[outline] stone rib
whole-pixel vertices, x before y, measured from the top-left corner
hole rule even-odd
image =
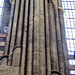
[[[20,0],[22,1],[21,4],[20,13],[19,17],[20,15],[19,20],[18,29],[17,34],[16,45],[20,46],[21,45],[21,41],[22,35],[21,37],[22,33],[22,29],[23,23],[23,18],[24,6],[24,0]],[[12,64],[14,66],[19,66],[20,64],[20,60],[21,62],[20,58],[21,54],[21,48],[18,48],[14,51]]]
[[[33,51],[34,49],[33,56],[33,75],[39,75],[40,74],[39,67],[40,67],[39,64],[39,0],[34,0],[34,8],[35,6],[34,11],[34,47]]]
[[[54,0],[55,5],[54,3],[55,7],[54,5],[55,9],[55,14],[56,26],[56,32],[57,36],[56,34],[57,40],[57,47],[58,51],[59,63],[59,69],[62,75],[64,75],[64,65],[63,52],[62,47],[61,43],[62,45],[61,41],[60,28],[59,22],[58,11],[57,0]]]
[[[50,53],[50,44],[49,39],[50,41],[49,34],[50,36],[49,29],[49,20],[48,9],[48,5],[47,0],[45,0],[45,13],[44,11],[45,15],[45,18],[46,22],[45,27],[46,25],[46,43],[47,49],[46,47],[47,51],[46,49],[47,53],[47,75],[51,75],[51,66]]]
[[[30,0],[30,8],[29,21],[29,32],[27,33],[29,33],[28,37],[29,35],[28,42],[28,50],[27,63],[27,75],[32,75],[32,38],[33,26],[33,0]]]
[[[19,5],[20,0],[16,0],[15,12],[14,16],[15,14],[14,20],[12,33],[11,43],[10,48],[10,53],[9,54],[11,53],[13,48],[14,48],[14,44],[15,40],[16,30],[17,23],[18,17],[17,19],[18,15]],[[11,63],[11,54],[9,57],[9,60],[8,65],[12,64]]]
[[[51,55],[51,70],[59,70],[58,67],[58,59],[57,50],[56,37],[55,25],[55,21],[54,17],[55,19],[54,14],[54,9],[52,3],[49,3],[49,18],[50,26],[49,24],[50,28],[50,43]],[[56,73],[55,75],[57,75]]]
[[[26,64],[25,66],[26,63],[25,60],[26,62],[25,56],[26,58],[26,46],[27,34],[27,25],[28,17],[27,19],[28,15],[28,6],[29,0],[26,0],[25,3],[24,7],[25,5],[24,15],[25,13],[24,24],[24,29],[23,42],[23,46],[22,53],[22,57],[21,70],[21,74],[24,75],[25,73]]]
[[[43,4],[44,6],[44,1],[43,0],[39,0],[40,4],[39,2],[40,7],[39,10],[40,14],[40,18],[39,21],[40,19],[39,27],[40,31],[39,29],[39,36],[40,42],[39,47],[40,49],[39,48],[40,52],[40,75],[45,75],[46,73],[46,68],[45,55],[45,35],[44,31],[45,33],[44,26],[44,8]]]
[[[66,37],[65,32],[65,28],[63,18],[64,20],[63,15],[63,13],[60,9],[59,12],[59,20],[60,26],[61,38],[62,42],[61,40],[62,44],[62,46],[64,57],[64,61],[65,71],[65,75],[69,75],[69,70],[68,65],[69,67],[68,62],[68,55],[66,43],[66,39],[65,35]],[[58,7],[62,7],[62,1],[60,0],[58,0]]]

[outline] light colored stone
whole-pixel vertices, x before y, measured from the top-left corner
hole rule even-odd
[[[18,67],[14,67],[6,66],[0,66],[0,75],[18,75],[19,69]]]

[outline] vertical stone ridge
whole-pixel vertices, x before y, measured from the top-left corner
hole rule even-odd
[[[56,30],[56,34],[57,42],[58,56],[59,60],[58,58],[59,62],[59,71],[60,71],[62,75],[64,75],[64,64],[63,53],[61,40],[60,27],[59,22],[58,11],[57,0],[54,0],[54,4],[55,16],[55,21],[56,27],[55,25]]]
[[[69,70],[68,65],[69,67],[68,62],[68,55],[66,43],[66,39],[65,35],[66,37],[65,32],[65,27],[64,22],[63,18],[64,20],[63,16],[63,12],[60,10],[58,10],[59,12],[58,11],[59,15],[59,22],[60,26],[61,38],[62,46],[64,58],[64,62],[65,70],[65,75],[69,75]],[[58,7],[62,7],[62,1],[60,0],[58,0]]]
[[[33,75],[39,75],[40,73],[39,66],[40,68],[39,61],[39,0],[34,0],[34,8],[35,6],[34,11],[34,47],[33,52],[34,50],[33,55]]]
[[[56,36],[55,23],[54,12],[54,8],[52,3],[50,1],[49,6],[49,22],[50,26],[49,24],[50,28],[50,45],[51,59],[51,70],[58,70],[59,72],[58,60],[57,49]],[[55,75],[57,75],[56,73]]]
[[[16,45],[20,46],[21,45],[21,41],[22,35],[21,37],[22,32],[23,20],[23,16],[24,4],[24,0],[21,0],[21,4],[19,17],[18,27],[17,31],[18,30],[16,34],[17,34],[16,41]],[[20,59],[22,50],[20,49],[22,48],[18,48],[14,51],[12,64],[14,66],[19,66],[20,64],[21,59],[20,61]],[[17,55],[18,55],[18,56],[17,57]]]
[[[29,0],[25,0],[25,3],[24,8],[25,6],[24,15],[25,13],[24,18],[25,16],[24,21],[24,29],[23,27],[24,31],[23,34],[24,32],[23,39],[23,45],[22,54],[22,58],[21,62],[22,60],[21,67],[21,75],[25,75],[26,74],[27,66],[27,51],[28,45],[27,47],[28,43],[27,45],[28,38],[27,40],[28,36],[28,32],[27,34],[28,28],[27,24],[28,26],[28,13],[29,9],[28,11],[29,5]]]
[[[28,69],[29,65],[28,62],[29,58],[28,60],[29,55],[28,57],[29,49],[28,51],[29,45],[29,22],[30,10],[30,0],[29,0],[28,5],[28,11],[27,24],[27,32],[26,45],[26,61],[24,62],[26,62],[25,66],[26,64],[25,73],[26,74],[28,74]]]
[[[48,6],[49,0],[47,3],[47,0],[44,0],[44,16],[45,28],[45,32],[46,30],[45,34],[45,38],[46,44],[45,42],[46,47],[45,50],[46,48],[45,52],[46,51],[45,55],[46,53],[46,75],[51,75],[51,66],[50,53],[50,44],[49,39],[50,41],[49,37],[50,33],[49,32],[49,26],[50,28],[49,23],[49,19],[48,10]]]
[[[39,0],[39,7],[40,5],[39,12],[40,16],[39,17],[39,38],[40,42],[39,46],[40,50],[39,48],[40,52],[40,75],[46,75],[46,68],[45,55],[45,35],[44,31],[45,33],[44,28],[44,9],[43,4],[44,6],[44,0]]]
[[[18,17],[18,15],[19,11],[18,13],[19,8],[19,4],[20,0],[16,0],[16,3],[15,12],[14,16],[15,15],[14,19],[13,28],[12,27],[13,31],[12,29],[12,35],[10,47],[10,53],[9,54],[11,53],[13,48],[14,48],[14,41],[15,43],[14,39],[15,41],[16,29]],[[9,57],[9,60],[8,65],[12,64],[11,63],[11,54]]]
[[[30,4],[29,11],[30,9],[29,14],[29,19],[28,23],[29,21],[29,25],[28,38],[28,43],[29,41],[28,45],[28,49],[27,62],[27,73],[25,74],[30,75],[32,75],[32,38],[33,26],[33,0],[30,0],[29,6]]]

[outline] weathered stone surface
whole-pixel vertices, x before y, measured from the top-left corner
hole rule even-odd
[[[0,72],[2,75],[6,74],[10,75],[58,75],[57,73],[51,74],[52,72],[50,71],[57,71],[61,73],[63,75],[65,75],[64,70],[64,66],[63,52],[61,38],[60,24],[59,22],[57,0],[52,0],[52,2],[48,0],[15,0],[14,2],[13,0],[12,7],[10,23],[10,31],[8,35],[8,39],[6,49],[5,55],[9,55],[8,61],[4,60],[4,65],[10,65],[7,67],[1,67],[1,69],[3,72],[4,73]],[[23,48],[19,48],[18,49],[17,45],[21,46]],[[14,52],[14,48],[15,47],[17,47]],[[12,51],[13,53],[13,54],[11,53]],[[18,73],[19,70],[19,74]],[[66,75],[68,75],[67,73]]]
[[[0,66],[0,75],[18,75],[19,68],[17,67],[4,66]]]

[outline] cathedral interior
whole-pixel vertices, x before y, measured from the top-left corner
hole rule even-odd
[[[0,75],[75,75],[75,32],[75,0],[0,0]]]

